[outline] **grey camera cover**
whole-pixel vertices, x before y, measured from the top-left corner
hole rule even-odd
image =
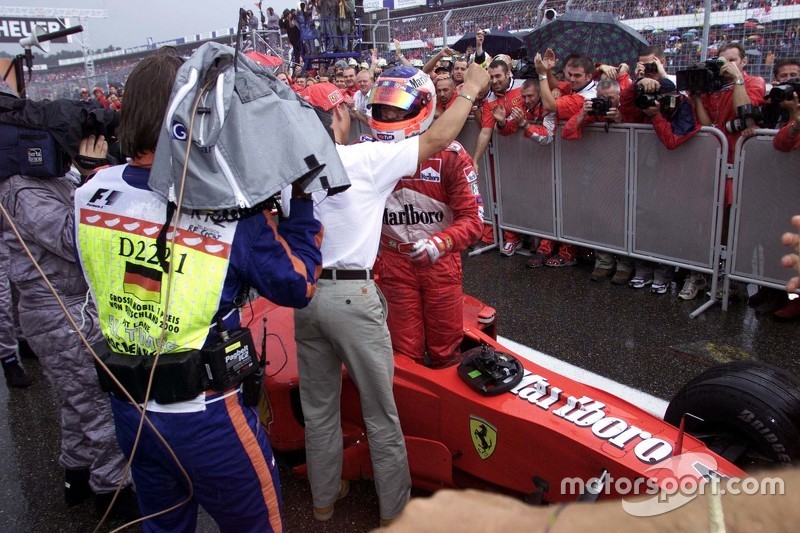
[[[160,134],[149,181],[150,189],[172,201],[178,199],[187,153],[187,140],[192,139],[181,208],[215,210],[250,207],[269,198],[302,177],[306,192],[346,188],[349,182],[332,140],[311,106],[265,69],[230,47],[216,43],[205,43],[179,69]]]

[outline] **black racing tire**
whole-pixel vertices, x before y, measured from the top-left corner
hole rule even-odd
[[[738,361],[717,366],[705,371],[685,385],[670,402],[664,417],[665,421],[678,427],[684,413],[690,413],[703,421],[686,416],[686,431],[706,443],[710,449],[743,469],[790,466],[800,458],[800,377],[767,363]]]

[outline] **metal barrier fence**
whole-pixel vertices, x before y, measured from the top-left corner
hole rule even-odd
[[[480,172],[477,183],[480,192],[484,207],[484,222],[494,226],[495,222],[493,214],[497,211],[494,199],[496,194],[491,186],[491,177],[485,172]],[[473,153],[477,140],[480,129],[472,117],[470,117],[459,134],[456,140],[466,149],[468,153]],[[485,169],[489,168],[489,157],[487,151],[479,162],[479,169]]]
[[[734,182],[735,198],[731,213],[731,228],[728,245],[731,252],[728,260],[729,272],[726,281],[735,280],[781,289],[789,275],[786,269],[780,266],[780,258],[788,252],[780,243],[780,237],[783,231],[792,231],[789,218],[798,213],[798,199],[800,195],[800,182],[797,178],[797,170],[800,166],[800,150],[785,153],[775,150],[772,145],[776,130],[757,130],[755,137],[738,142]]]
[[[495,206],[500,228],[642,259],[681,267],[710,274],[712,294],[716,294],[720,272],[719,265],[722,254],[721,237],[727,146],[726,138],[715,128],[704,128],[691,140],[671,151],[660,142],[649,125],[621,124],[605,129],[599,125],[588,125],[579,141],[567,141],[557,135],[552,144],[543,147],[520,135],[504,137],[495,134],[492,141],[495,183],[498,201]],[[716,302],[713,298],[692,315],[698,315]]]

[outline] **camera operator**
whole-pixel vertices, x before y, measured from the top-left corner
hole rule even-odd
[[[0,200],[11,221],[0,218],[3,236],[10,253],[7,279],[19,289],[18,313],[22,333],[38,357],[43,370],[59,396],[61,440],[59,462],[64,471],[64,496],[67,507],[75,507],[94,495],[96,509],[101,515],[105,512],[121,482],[125,487],[118,496],[112,512],[118,519],[131,520],[140,516],[135,493],[125,466],[126,461],[117,443],[109,400],[100,388],[93,359],[49,288],[51,284],[88,341],[93,344],[101,339],[95,306],[87,298],[88,288],[76,259],[74,232],[73,195],[82,178],[67,167],[62,175],[44,178],[21,175],[13,175],[0,182]],[[99,162],[106,158],[108,146],[104,138],[91,136],[80,142],[80,160]],[[41,273],[30,260],[23,245],[13,232],[11,222],[24,240],[25,245],[41,269]],[[84,178],[92,171],[78,168]]]
[[[755,130],[759,128],[780,130],[792,120],[795,106],[792,98],[800,92],[800,62],[796,59],[785,59],[778,62],[773,69],[773,78],[769,87],[769,91],[765,97],[766,103],[758,107],[756,115],[751,125],[742,131],[742,136],[748,138],[755,135]]]
[[[620,107],[620,86],[617,80],[607,77],[597,82],[596,87],[597,97],[586,99],[580,112],[569,119],[562,130],[562,138],[569,140],[577,140],[581,138],[583,128],[589,123],[605,123],[607,128],[612,123],[625,123]],[[619,256],[616,261],[616,272],[614,272],[615,262],[613,254],[595,250],[596,262],[590,280],[599,282],[611,277],[611,282],[616,285],[625,285],[629,280],[633,272],[633,261],[630,257]]]
[[[800,78],[800,59],[796,58],[789,58],[787,59],[783,59],[776,62],[773,68],[773,85],[786,82],[788,80],[794,78]]]

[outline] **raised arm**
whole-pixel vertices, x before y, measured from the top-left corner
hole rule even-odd
[[[420,138],[419,154],[418,159],[420,163],[426,160],[433,155],[445,149],[458,135],[471,111],[477,95],[481,89],[489,84],[489,76],[486,70],[476,64],[471,64],[467,70],[464,83],[459,90],[458,96],[454,97],[456,101],[442,114]]]

